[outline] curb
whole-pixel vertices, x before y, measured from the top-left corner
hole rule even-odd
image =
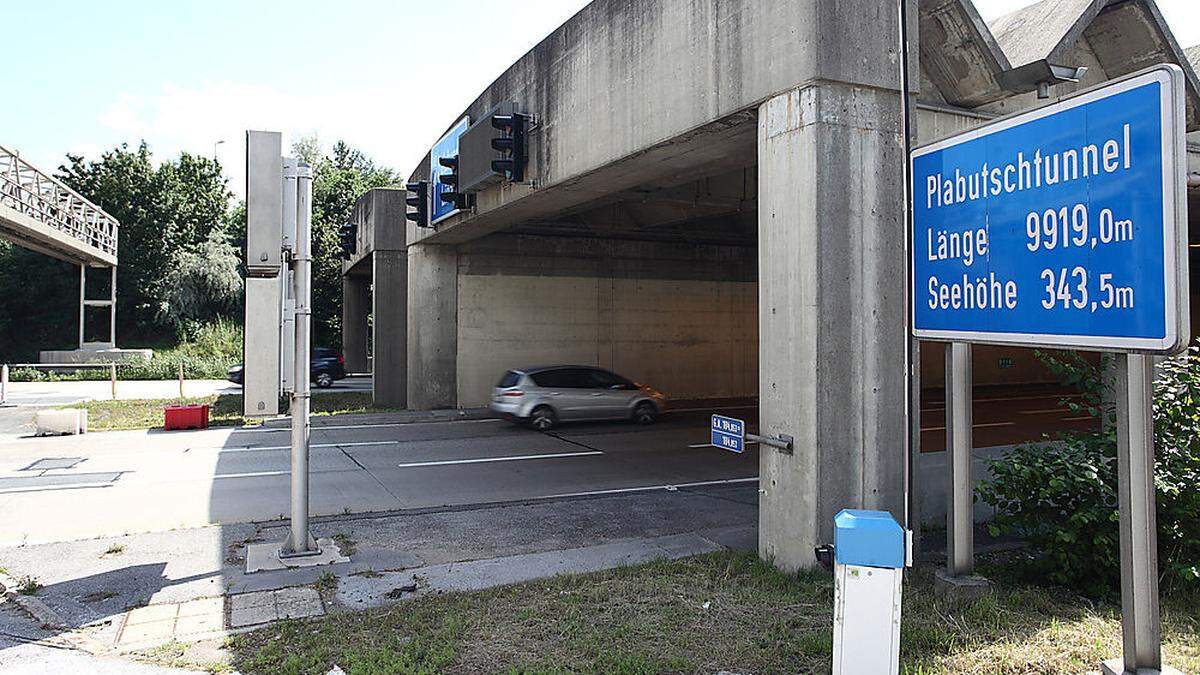
[[[0,595],[15,604],[46,628],[61,632],[57,637],[71,648],[97,655],[111,652],[108,646],[80,632],[39,599],[29,595],[23,595],[16,590],[19,585],[18,581],[5,573],[0,573]]]
[[[39,599],[32,596],[19,593],[16,589],[20,585],[17,580],[6,574],[0,572],[0,589],[8,600],[14,603],[46,627],[58,630],[74,630],[60,616]]]
[[[325,426],[378,423],[405,424],[428,422],[446,422],[480,420],[497,418],[486,408],[468,408],[427,411],[410,411],[371,413],[360,413],[329,415],[315,415],[310,418],[310,426],[314,428]],[[261,425],[265,428],[289,428],[291,424],[291,416],[286,416],[265,420]]]

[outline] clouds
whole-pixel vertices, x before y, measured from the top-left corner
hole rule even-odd
[[[449,109],[421,117],[400,113],[411,110],[401,86],[389,86],[316,91],[286,91],[267,85],[222,80],[204,82],[192,87],[166,82],[158,92],[147,94],[120,93],[99,115],[98,122],[109,134],[134,142],[145,137],[158,158],[172,157],[182,151],[211,156],[215,150],[231,180],[231,188],[240,196],[244,190],[244,133],[248,128],[283,131],[285,147],[304,135],[316,134],[326,145],[341,139],[367,152],[375,161],[407,172],[441,131],[444,121],[458,112]]]

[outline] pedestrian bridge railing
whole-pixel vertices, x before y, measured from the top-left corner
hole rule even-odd
[[[119,224],[116,219],[49,174],[44,173],[21,158],[19,154],[0,146],[0,203],[35,221],[87,246],[98,249],[115,261],[117,254]]]

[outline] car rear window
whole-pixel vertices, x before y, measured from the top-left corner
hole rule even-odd
[[[520,379],[520,374],[514,371],[507,371],[498,383],[496,387],[505,388],[516,386]]]

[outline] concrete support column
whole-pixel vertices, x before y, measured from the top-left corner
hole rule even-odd
[[[409,370],[407,384],[409,408],[423,410],[456,407],[458,402],[457,381],[457,323],[458,251],[452,246],[426,245],[418,244],[408,247],[408,358]],[[376,379],[380,376],[377,360]]]
[[[408,346],[409,339],[408,310],[408,263],[405,250],[376,250],[373,255],[373,277],[374,281],[373,308],[373,400],[377,405],[404,408],[409,405],[408,390],[409,373]]]
[[[792,434],[796,450],[791,456],[763,447],[760,462],[760,555],[787,571],[815,565],[813,546],[832,541],[833,516],[843,508],[887,509],[902,522],[904,506],[903,474],[906,430],[904,360],[906,345],[902,146],[899,138],[899,92],[816,79],[809,84],[773,97],[759,108],[758,135],[759,225],[760,416],[763,435]]]
[[[370,305],[370,279],[346,275],[342,277],[343,294],[342,317],[342,350],[345,361],[345,367],[348,372],[363,373],[369,370],[367,355],[369,330],[368,319],[372,309]]]

